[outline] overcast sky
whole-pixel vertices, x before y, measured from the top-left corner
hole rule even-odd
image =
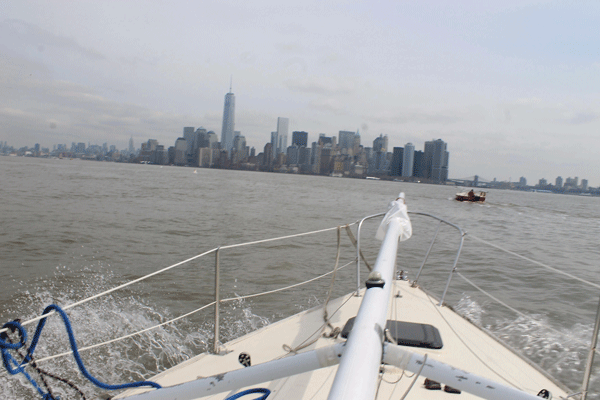
[[[320,133],[337,136],[339,130],[360,130],[363,146],[370,146],[378,134],[388,135],[390,148],[411,142],[421,151],[425,141],[440,138],[448,143],[450,178],[463,178],[477,174],[486,179],[515,180],[524,175],[531,185],[543,177],[553,184],[556,176],[587,178],[592,186],[600,186],[600,2],[596,1],[393,1],[171,1],[47,1],[7,0],[0,5],[0,140],[17,147],[39,144],[46,147],[74,142],[115,145],[123,150],[132,135],[136,146],[151,138],[171,147],[185,126],[204,127],[220,135],[224,99],[232,76],[237,108],[235,126],[260,153],[276,127],[277,116],[290,118],[290,131],[306,130],[312,143]]]

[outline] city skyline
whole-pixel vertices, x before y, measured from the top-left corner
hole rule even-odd
[[[516,180],[488,180],[477,175],[461,178],[449,178],[449,153],[447,149],[448,144],[441,139],[425,141],[422,150],[417,150],[413,143],[406,143],[405,147],[393,146],[389,149],[388,137],[381,135],[373,141],[372,147],[361,145],[359,132],[339,131],[337,139],[320,134],[317,140],[309,148],[308,131],[293,131],[291,145],[284,154],[276,170],[260,168],[274,163],[265,162],[265,153],[260,153],[256,159],[256,149],[246,145],[245,137],[236,130],[232,152],[223,149],[214,131],[208,131],[204,128],[183,127],[183,137],[176,138],[174,146],[170,146],[168,150],[155,139],[149,139],[141,144],[141,148],[136,150],[131,137],[129,141],[128,149],[118,150],[116,146],[104,142],[103,146],[72,142],[70,150],[65,144],[54,145],[52,150],[43,148],[38,144],[33,147],[25,147],[41,156],[55,156],[62,154],[67,157],[86,155],[90,159],[97,159],[96,156],[113,154],[112,161],[164,164],[192,167],[211,167],[233,169],[247,169],[265,172],[297,172],[323,175],[323,171],[303,168],[315,164],[315,144],[320,148],[325,147],[336,151],[330,153],[334,164],[353,160],[352,164],[362,164],[360,173],[347,166],[336,172],[333,168],[324,174],[334,176],[339,173],[355,178],[372,174],[380,176],[410,178],[409,181],[429,183],[443,183],[447,180],[459,184],[476,185],[481,184],[485,187],[508,188],[526,188],[551,189],[563,193],[562,189],[580,191],[593,190],[597,192],[600,188],[594,188],[585,177],[571,176],[564,178],[560,175],[552,179],[541,178],[533,183],[522,175]],[[0,140],[0,154],[8,155],[6,150],[12,146]],[[218,153],[227,154],[227,165],[220,165],[224,159]],[[240,168],[241,163],[258,162],[260,163]],[[379,153],[386,158],[372,157],[367,154]],[[272,152],[272,141],[264,146]],[[286,166],[295,166],[296,171],[286,169]],[[278,123],[283,120],[287,118],[278,117]],[[19,155],[25,155],[21,147]],[[324,150],[320,149],[316,153],[320,155]],[[157,150],[163,153],[154,154]],[[173,154],[168,156],[172,148]]]
[[[201,126],[196,131],[194,127],[183,127],[183,136],[176,139],[173,147],[178,154],[179,163],[174,163],[178,165],[185,165],[181,160],[187,160],[186,153],[190,153],[192,146],[197,145],[196,139],[191,139],[191,136],[200,131],[214,135],[214,139],[210,139],[206,147],[213,149],[215,144],[231,156],[233,149],[240,150],[240,144],[249,151],[251,146],[246,146],[246,137],[239,131],[235,131],[235,96],[232,90],[231,80],[229,91],[225,96],[221,134],[221,142],[216,142],[216,135],[213,130],[208,131]],[[477,174],[466,177],[449,176],[447,144],[441,139],[433,140],[425,141],[423,151],[417,151],[417,153],[429,152],[433,154],[434,163],[427,168],[432,171],[432,177],[435,181],[442,182],[448,179],[465,180],[474,178],[483,182],[497,181],[495,176],[489,179],[481,177]],[[390,162],[400,164],[399,170],[394,172],[392,167],[391,176],[409,177],[414,176],[412,170],[415,159],[415,146],[409,142],[403,147],[393,146],[394,154]],[[277,117],[277,130],[271,133],[271,142],[273,160],[280,153],[286,154],[287,137],[289,132],[289,118]],[[357,147],[360,143],[360,134],[358,128],[356,132],[340,130],[338,144],[341,149],[352,147],[352,143]],[[388,147],[388,135],[380,134],[373,142],[374,151],[379,147],[387,153]],[[527,180],[524,176],[520,176],[519,181],[505,180],[497,180],[501,182],[518,183],[525,186]],[[308,132],[302,131],[294,131],[293,135],[301,134],[307,146],[308,138]],[[559,174],[555,179],[555,187],[562,187],[563,178]],[[565,178],[568,184],[573,181],[578,182],[579,177],[577,176]],[[538,179],[538,185],[542,186],[551,180],[544,178]],[[133,137],[128,140],[128,150],[131,154]],[[582,178],[585,188],[590,187],[588,179]],[[148,139],[148,143],[153,142],[157,146],[159,142],[155,139]],[[58,145],[66,149],[66,144],[54,144],[54,151]],[[396,151],[399,151],[399,160],[394,161]],[[111,150],[117,150],[116,145],[111,145]],[[81,147],[85,143],[77,143],[77,147]],[[319,133],[319,139],[326,134]],[[107,148],[107,143],[103,143],[103,147]],[[39,152],[40,145],[36,143]],[[96,143],[94,147],[100,147]],[[577,182],[573,186],[578,187]],[[76,145],[73,141],[72,147]],[[296,142],[292,141],[292,146]],[[186,140],[184,144],[182,139]]]
[[[527,178],[520,176],[519,181],[488,179],[475,175],[461,178],[449,176],[449,154],[446,143],[441,139],[425,141],[423,151],[417,151],[412,143],[408,142],[405,147],[393,146],[393,153],[388,151],[389,136],[381,134],[373,141],[372,149],[361,145],[359,129],[355,132],[339,130],[337,142],[334,136],[327,138],[324,133],[320,133],[318,141],[311,144],[313,153],[316,142],[320,145],[323,138],[332,140],[333,146],[340,153],[332,153],[333,157],[344,155],[354,155],[367,150],[377,153],[377,157],[369,156],[362,160],[364,170],[357,175],[371,173],[408,178],[424,177],[433,182],[444,182],[448,180],[460,180],[486,183],[501,182],[513,183],[523,187],[527,186]],[[183,127],[183,136],[176,139],[173,148],[173,159],[169,161],[166,149],[155,139],[148,139],[147,143],[142,143],[140,151],[144,153],[144,144],[150,146],[153,153],[159,146],[165,153],[159,156],[162,160],[159,164],[172,164],[182,166],[217,166],[217,160],[223,157],[216,154],[209,155],[205,152],[196,154],[197,159],[192,162],[192,154],[204,147],[211,151],[224,152],[231,163],[246,162],[251,152],[241,131],[235,131],[235,96],[232,90],[232,78],[230,78],[230,90],[225,96],[220,142],[213,130],[208,131],[203,127]],[[268,156],[273,162],[267,163],[272,166],[280,153],[288,158],[282,165],[290,165],[290,148],[286,146],[289,129],[289,118],[277,117],[277,130],[271,133],[271,139],[265,146],[265,153],[270,145]],[[292,147],[305,147],[309,151],[308,156],[313,162],[315,156],[310,154],[308,146],[308,131],[293,131]],[[537,186],[544,187],[549,185],[558,188],[563,187],[563,179],[560,175],[555,178],[555,184],[549,183],[545,177],[538,180]],[[569,175],[565,182],[565,187],[579,188],[577,175],[572,179]],[[82,154],[86,144],[72,142],[71,151],[75,148]],[[292,152],[292,164],[297,164],[301,156],[298,149]],[[53,152],[64,150],[68,149],[66,144],[54,145]],[[590,187],[588,179],[583,178],[581,187],[585,190]],[[128,152],[132,154],[133,138],[129,137]],[[35,143],[35,151],[40,152],[41,146]],[[102,150],[107,153],[107,143],[103,143]],[[110,145],[111,151],[118,151],[115,145]],[[203,160],[210,160],[207,165],[203,165]],[[93,146],[96,150],[100,148],[99,144]],[[252,155],[256,149],[252,146]],[[380,159],[380,154],[387,157]],[[204,137],[198,138],[199,133]],[[352,175],[356,176],[353,170]]]
[[[370,142],[383,133],[394,143],[418,143],[441,137],[452,144],[451,178],[479,175],[488,179],[513,180],[524,175],[531,181],[559,176],[587,176],[592,186],[600,185],[598,149],[600,145],[600,99],[595,85],[600,67],[597,29],[600,4],[594,2],[564,3],[539,0],[511,1],[494,4],[476,2],[444,3],[424,0],[418,7],[407,3],[350,1],[326,2],[291,2],[281,6],[265,0],[244,4],[224,2],[206,5],[174,1],[164,13],[164,4],[149,0],[142,6],[134,2],[51,3],[25,0],[6,3],[0,22],[0,69],[0,139],[18,147],[72,142],[113,143],[124,149],[132,136],[138,144],[151,137],[168,144],[183,126],[203,126],[219,134],[222,127],[223,95],[232,74],[236,80],[235,130],[242,132],[248,144],[257,147],[269,140],[278,116],[289,117],[289,130],[334,135],[340,130],[359,131],[363,140]],[[264,17],[274,22],[265,26]]]

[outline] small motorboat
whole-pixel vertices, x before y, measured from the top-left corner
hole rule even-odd
[[[485,202],[486,196],[486,192],[480,192],[476,193],[472,190],[468,191],[470,192],[465,192],[457,193],[455,199],[455,200],[463,202],[476,202],[481,203]]]

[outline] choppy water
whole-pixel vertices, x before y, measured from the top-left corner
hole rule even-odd
[[[0,157],[0,316],[0,322],[37,316],[50,303],[65,305],[191,257],[218,246],[331,227],[384,211],[400,190],[406,192],[409,210],[426,212],[447,218],[469,231],[458,271],[527,316],[521,318],[477,293],[455,275],[447,300],[452,306],[521,351],[574,390],[580,385],[587,351],[579,341],[589,342],[599,295],[598,291],[515,257],[508,256],[469,237],[476,236],[589,281],[600,283],[600,207],[598,198],[491,190],[486,205],[464,204],[452,201],[456,187],[261,173],[61,160]],[[159,323],[212,302],[214,282],[214,254],[68,311],[80,346],[89,345]],[[318,236],[222,251],[222,298],[273,289],[314,277],[316,268],[323,273],[333,268],[335,257],[335,231]],[[145,378],[206,349],[212,342],[212,309],[182,321],[120,343],[84,352],[84,361],[92,373],[109,383]],[[222,340],[227,340],[322,302],[330,282],[326,278],[313,287],[227,304],[222,309]],[[441,295],[459,237],[445,227],[420,283],[436,295]],[[413,280],[435,228],[423,217],[413,217],[414,237],[402,245],[398,263]],[[37,358],[67,350],[63,327],[52,318],[36,353]],[[0,373],[1,398],[37,398],[24,382]],[[45,368],[79,382],[88,394],[102,394],[80,380],[70,358],[44,363]],[[351,266],[338,273],[335,295],[344,294],[357,277]],[[366,226],[363,244],[368,247],[367,254],[373,260],[379,244],[371,239],[378,222]],[[600,391],[600,365],[597,361],[591,388],[596,400]],[[353,258],[351,252],[342,256],[342,265]],[[57,389],[66,398],[73,398],[73,392]],[[344,239],[344,249],[351,249],[348,239]]]

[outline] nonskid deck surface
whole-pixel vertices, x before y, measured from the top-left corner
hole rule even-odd
[[[444,345],[440,350],[407,346],[409,350],[466,371],[524,391],[534,395],[542,389],[548,389],[555,398],[568,396],[565,392],[528,363],[481,330],[446,307],[438,307],[436,302],[420,289],[411,287],[408,281],[394,281],[394,288],[387,319],[433,325],[439,330]],[[220,355],[203,353],[158,375],[152,379],[166,387],[243,368],[238,359],[240,353],[247,353],[254,365],[285,357],[293,357],[289,350],[301,347],[299,353],[346,341],[341,336],[331,337],[332,327],[341,330],[349,319],[356,316],[363,297],[350,294],[329,302],[327,309],[331,325],[324,328],[323,306],[316,307],[263,328],[225,344]],[[253,386],[268,388],[271,392],[267,399],[326,399],[337,370],[337,365]],[[404,394],[414,379],[413,373],[404,372],[396,367],[385,365],[377,395],[377,399],[398,399]],[[425,377],[419,376],[406,399],[472,399],[479,398],[467,393],[448,393],[443,390],[429,390],[424,387]],[[215,399],[224,399],[244,389],[240,386],[237,390],[198,398]],[[124,393],[116,398],[123,398],[146,390],[137,390]]]

